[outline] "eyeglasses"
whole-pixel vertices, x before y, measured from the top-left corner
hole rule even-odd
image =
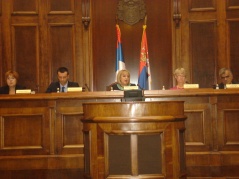
[[[221,80],[222,79],[230,78],[229,74],[228,76],[221,76]]]

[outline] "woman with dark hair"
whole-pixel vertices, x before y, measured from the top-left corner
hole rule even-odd
[[[19,74],[15,71],[10,70],[5,73],[5,77],[7,85],[0,87],[0,94],[16,94],[16,90],[19,89],[25,89],[24,87],[17,84],[17,80],[19,79]]]

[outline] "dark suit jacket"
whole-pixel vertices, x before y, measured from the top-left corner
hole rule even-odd
[[[4,86],[0,87],[0,94],[9,94],[9,86],[5,85],[7,86]],[[25,89],[25,87],[18,85],[16,85],[16,90],[21,89]]]
[[[111,86],[113,90],[123,90],[123,88],[121,89],[118,87],[122,87],[117,83],[115,83]],[[129,87],[130,86],[137,86],[134,84],[130,83]]]
[[[61,89],[60,88],[60,83],[58,82],[52,82],[49,86],[46,91],[46,93],[57,92],[57,88]],[[68,81],[68,87],[79,87],[79,84],[76,82],[72,82]]]
[[[217,86],[219,86],[219,89],[224,89],[224,85],[225,84],[221,83]],[[233,80],[232,83],[232,84],[236,84]]]

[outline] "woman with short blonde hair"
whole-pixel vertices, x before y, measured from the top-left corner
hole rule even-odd
[[[174,72],[174,77],[176,80],[176,86],[175,86],[169,89],[174,89],[172,90],[179,89],[184,89],[184,85],[186,82],[186,72],[184,68],[177,68]]]
[[[124,86],[137,86],[134,84],[130,83],[130,72],[128,70],[124,69],[124,70],[119,71],[117,75],[117,82],[111,86],[112,88],[112,90],[124,90]]]

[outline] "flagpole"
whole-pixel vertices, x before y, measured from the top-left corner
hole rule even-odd
[[[118,25],[118,15],[116,15],[115,22],[116,20],[116,25]]]

